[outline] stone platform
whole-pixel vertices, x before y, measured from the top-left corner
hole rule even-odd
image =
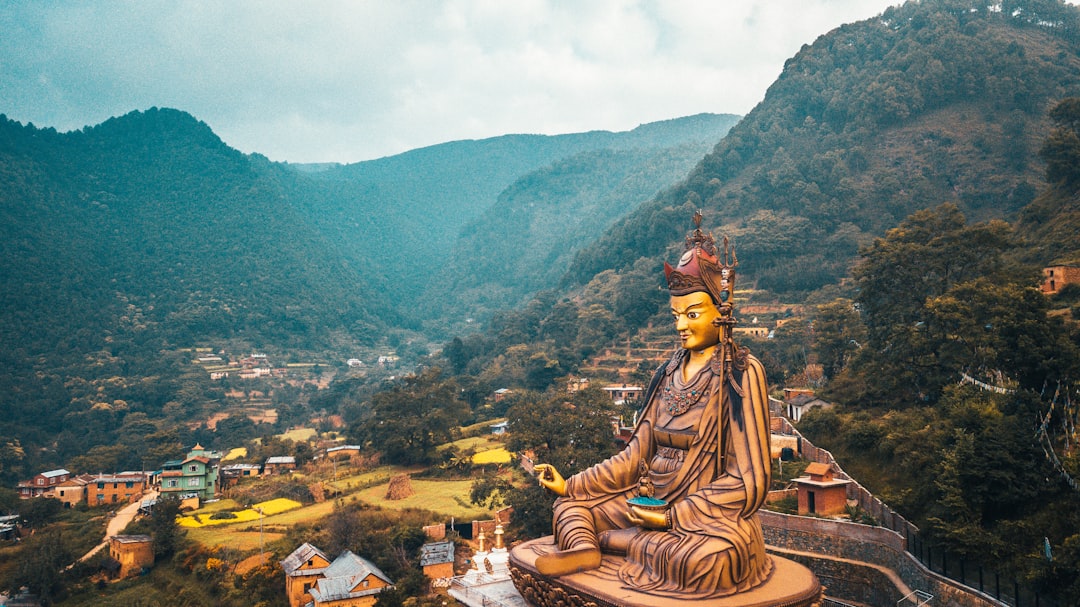
[[[616,574],[623,558],[605,554],[599,569],[558,577],[551,577],[538,573],[535,567],[536,558],[555,549],[552,536],[522,543],[510,551],[510,571],[516,587],[526,601],[536,607],[684,607],[687,600],[695,597],[675,598],[653,596],[624,586]],[[821,603],[822,587],[812,572],[801,564],[770,554],[773,564],[772,573],[764,583],[748,591],[729,596],[703,600],[694,600],[696,604],[706,607],[816,607]]]

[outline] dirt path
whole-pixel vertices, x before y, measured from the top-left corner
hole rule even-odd
[[[103,549],[108,545],[108,537],[120,534],[135,517],[142,502],[146,500],[156,499],[158,496],[158,491],[150,491],[135,501],[125,506],[116,513],[109,521],[107,526],[104,540],[76,561],[79,562],[85,562]]]

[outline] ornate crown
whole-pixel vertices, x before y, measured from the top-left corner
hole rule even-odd
[[[685,250],[676,268],[665,262],[664,269],[671,295],[684,295],[694,292],[705,292],[710,294],[720,310],[726,313],[731,311],[737,260],[734,249],[725,235],[719,254],[713,234],[701,231],[702,214],[699,209],[693,216],[695,228],[686,238]]]

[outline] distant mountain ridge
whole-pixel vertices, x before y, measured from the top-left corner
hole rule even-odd
[[[415,281],[440,272],[461,230],[496,206],[503,191],[524,176],[580,154],[604,150],[630,152],[636,155],[663,154],[662,150],[693,144],[690,161],[676,171],[650,176],[658,181],[634,205],[653,195],[657,189],[683,177],[693,162],[720,140],[738,118],[730,115],[701,114],[644,125],[623,133],[600,131],[562,135],[508,135],[476,141],[457,141],[431,146],[380,159],[340,166],[309,174],[311,185],[300,203],[320,230],[341,244],[347,258],[374,265],[376,272],[395,277],[410,277]],[[382,283],[393,298],[417,295],[416,283],[395,279]],[[631,209],[624,205],[622,214]]]
[[[496,202],[499,192],[520,176],[583,151],[652,149],[674,143],[717,141],[736,117],[703,115],[640,127],[627,133],[599,132],[559,136],[519,135],[472,142],[454,142],[365,163],[332,167],[314,174],[238,152],[224,144],[206,124],[179,110],[152,108],[66,134],[0,120],[0,254],[9,284],[0,301],[7,352],[26,338],[16,327],[37,326],[42,340],[31,349],[44,350],[63,335],[95,334],[85,345],[94,349],[130,305],[140,310],[142,330],[166,328],[161,337],[176,342],[235,336],[244,331],[261,339],[325,344],[329,332],[340,330],[371,343],[387,329],[404,321],[390,302],[418,291],[445,259],[459,229]],[[70,324],[46,311],[74,305]],[[69,288],[81,289],[83,295],[73,299]]]
[[[911,2],[887,10],[879,17],[841,26],[802,48],[757,105],[679,186],[666,191],[619,221],[603,236],[576,256],[567,284],[584,284],[603,270],[629,268],[639,259],[657,259],[683,239],[693,209],[704,208],[708,228],[732,236],[738,249],[742,276],[764,289],[791,294],[806,293],[844,278],[859,248],[916,210],[955,200],[970,219],[1013,218],[1045,184],[1036,151],[1048,130],[1046,113],[1056,99],[1080,94],[1080,9],[1061,2],[1018,1],[995,5],[969,0]]]
[[[474,142],[455,142],[373,162],[307,171],[230,149],[206,124],[179,110],[150,108],[65,134],[0,118],[0,263],[5,281],[0,293],[0,417],[9,424],[0,437],[19,438],[26,445],[47,445],[64,436],[59,453],[76,453],[86,441],[69,436],[69,424],[136,411],[158,420],[169,403],[198,404],[184,400],[199,391],[181,385],[178,348],[225,343],[280,352],[349,353],[400,343],[401,327],[428,328],[441,335],[446,330],[439,293],[425,293],[449,257],[460,227],[482,217],[507,187],[532,173],[594,156],[608,161],[594,165],[630,181],[642,158],[662,158],[670,147],[697,146],[675,173],[642,171],[644,199],[682,173],[737,120],[734,116],[702,116],[641,127],[629,133],[598,132],[563,136],[510,136]],[[93,400],[93,386],[112,377],[155,377],[153,381],[113,387],[126,408],[118,413]],[[605,212],[604,217],[629,211],[625,204]]]

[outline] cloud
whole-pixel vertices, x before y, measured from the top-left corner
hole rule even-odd
[[[473,0],[369,2],[187,1],[138,0],[109,2],[5,2],[0,8],[0,111],[13,119],[67,131],[150,106],[179,108],[208,123],[227,143],[245,152],[259,152],[276,160],[353,162],[445,141],[524,132],[549,134],[597,129],[624,130],[646,122],[703,112],[745,114],[759,101],[786,61],[803,45],[840,24],[872,17],[893,3],[887,0],[651,1]]]

